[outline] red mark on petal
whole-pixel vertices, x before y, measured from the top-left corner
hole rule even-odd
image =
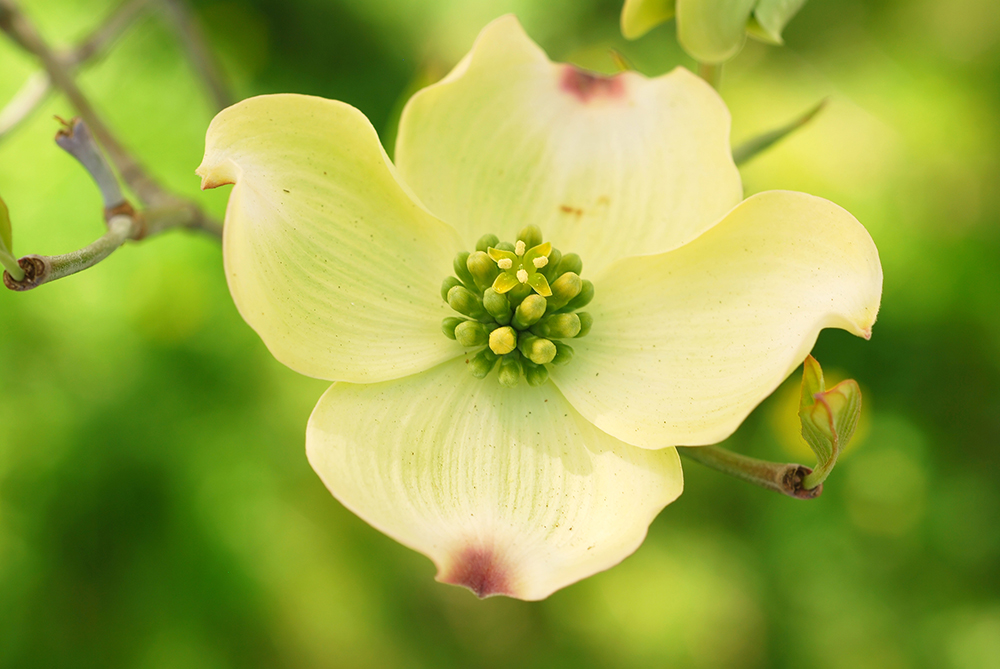
[[[470,547],[463,550],[455,560],[447,573],[439,576],[438,581],[454,585],[464,586],[481,598],[497,595],[513,596],[512,589],[509,582],[509,572],[500,562],[492,550],[479,547]]]
[[[625,93],[625,86],[620,74],[609,77],[585,71],[567,64],[564,69],[561,79],[561,88],[574,96],[584,104],[599,99],[612,99],[623,98]]]

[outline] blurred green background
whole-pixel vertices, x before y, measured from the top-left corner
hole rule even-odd
[[[0,293],[0,667],[663,667],[1000,668],[1000,133],[1000,10],[994,0],[810,0],[787,29],[784,49],[751,42],[726,68],[721,92],[732,110],[734,143],[785,122],[827,95],[831,104],[810,126],[742,169],[747,194],[773,187],[807,191],[842,204],[867,226],[879,246],[885,273],[883,307],[870,343],[833,330],[821,335],[815,354],[830,373],[857,377],[865,392],[865,426],[815,502],[789,500],[686,463],[686,493],[658,517],[643,548],[619,566],[533,604],[497,598],[480,602],[467,591],[434,583],[432,563],[371,529],[332,499],[307,464],[303,450],[305,421],[326,383],[297,376],[274,361],[228,299],[217,241],[177,232],[124,248],[98,267],[26,294]],[[487,21],[511,10],[552,57],[610,71],[612,46],[650,76],[690,62],[677,47],[672,22],[631,44],[619,37],[617,0],[199,0],[194,6],[239,97],[286,90],[339,98],[360,107],[389,141],[403,93],[455,64]],[[165,183],[221,215],[227,192],[200,193],[194,171],[213,109],[162,15],[141,20],[106,59],[81,74],[81,83],[122,138]],[[11,210],[16,253],[64,253],[100,235],[99,196],[84,172],[54,146],[52,114],[73,115],[65,101],[53,99],[28,123],[0,143],[0,189]],[[772,460],[809,460],[795,433],[796,376],[753,414],[727,445]],[[32,0],[23,6],[52,42],[68,45],[88,33],[115,6],[111,0]],[[0,104],[9,99],[37,66],[0,39]]]

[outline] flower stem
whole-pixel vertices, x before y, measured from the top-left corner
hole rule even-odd
[[[698,63],[698,76],[710,84],[714,89],[718,90],[721,83],[722,69],[723,65],[720,63]]]
[[[822,484],[812,488],[805,488],[805,479],[813,470],[802,465],[774,463],[738,454],[716,446],[704,446],[700,447],[678,447],[678,453],[709,467],[756,485],[799,499],[812,499],[822,494]]]

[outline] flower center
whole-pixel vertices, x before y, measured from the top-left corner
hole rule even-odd
[[[540,385],[548,379],[548,364],[564,365],[573,358],[573,349],[561,340],[586,336],[594,321],[589,313],[576,311],[589,303],[594,295],[593,283],[580,278],[582,260],[574,252],[564,255],[549,243],[543,243],[541,230],[533,224],[521,230],[515,243],[500,242],[496,235],[485,235],[477,242],[475,253],[461,252],[455,258],[453,266],[455,274],[443,280],[441,296],[461,317],[446,318],[442,323],[443,334],[466,347],[480,349],[469,361],[470,370],[478,378],[485,378],[498,366],[498,381],[504,386],[515,387],[523,374],[531,386]]]

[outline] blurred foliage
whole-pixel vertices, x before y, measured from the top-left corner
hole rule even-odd
[[[218,243],[178,232],[124,249],[94,269],[27,294],[0,293],[0,667],[648,667],[978,668],[1000,666],[1000,194],[995,186],[1000,150],[1000,11],[993,0],[811,0],[785,30],[786,48],[750,43],[725,69],[722,92],[732,110],[734,144],[785,122],[826,95],[831,104],[813,123],[742,169],[747,193],[776,188],[802,190],[833,199],[864,222],[880,247],[886,278],[882,313],[869,343],[835,330],[822,333],[814,354],[824,365],[860,380],[866,397],[863,424],[819,500],[798,503],[687,464],[686,493],[657,519],[643,548],[621,565],[534,604],[495,598],[481,603],[466,591],[434,583],[432,564],[365,525],[331,499],[303,457],[304,424],[325,383],[298,376],[274,362],[227,297]],[[202,0],[194,4],[240,96],[291,90],[337,98],[357,105],[388,138],[402,92],[445,71],[464,53],[487,20],[512,10],[552,56],[609,72],[613,46],[649,75],[687,64],[667,23],[633,44],[619,37],[617,0],[565,0]],[[164,20],[146,18],[80,81],[123,138],[165,182],[221,215],[226,192],[199,193],[194,172],[212,109]],[[20,252],[62,253],[89,243],[101,230],[99,195],[85,174],[54,146],[52,114],[72,115],[65,101],[54,99],[0,148],[0,191],[9,205]],[[783,426],[795,421],[797,374],[744,424],[727,446],[768,460],[806,460],[808,451]],[[111,9],[111,0],[33,0],[24,6],[54,43],[72,43]],[[0,39],[0,101],[9,99],[36,65]]]

